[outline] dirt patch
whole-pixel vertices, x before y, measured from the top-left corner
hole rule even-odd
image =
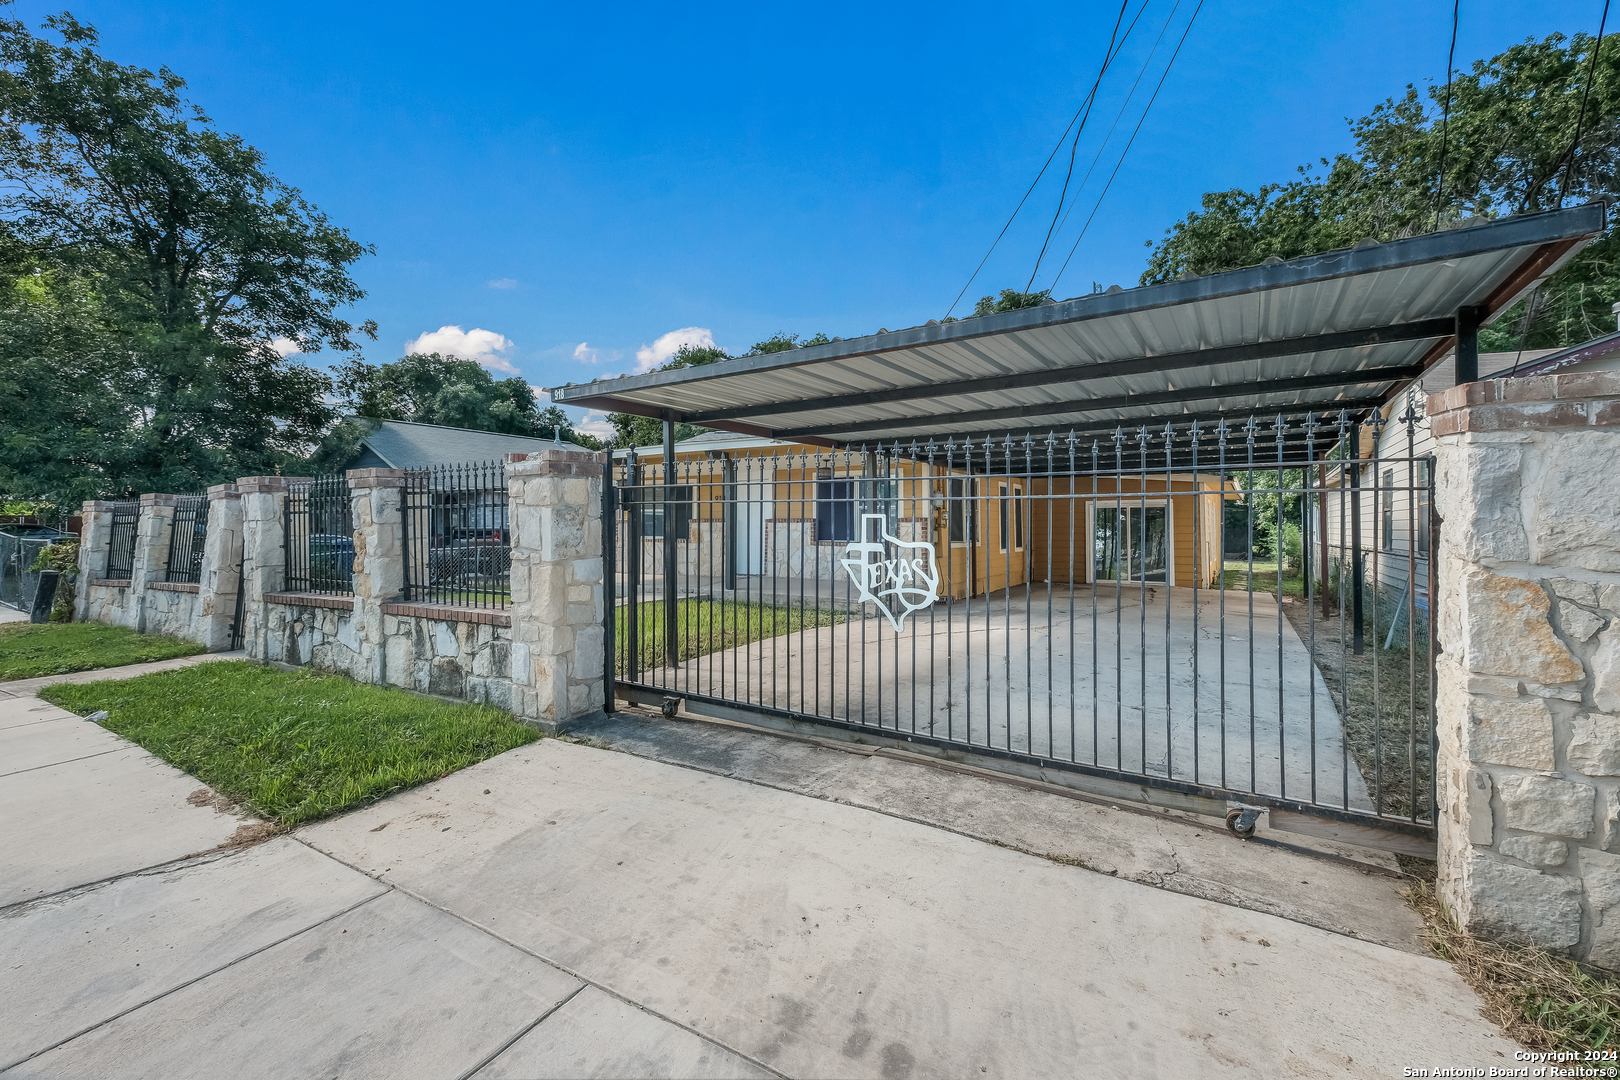
[[[223,813],[233,812],[237,806],[230,798],[204,787],[196,790],[189,795],[186,800],[189,805],[196,807],[212,807],[216,812]]]
[[[219,851],[233,851],[247,848],[264,842],[283,832],[283,828],[275,823],[256,820],[239,825],[232,837],[214,850]]]

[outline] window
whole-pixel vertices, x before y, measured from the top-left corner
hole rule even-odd
[[[818,479],[816,483],[816,540],[821,541],[852,541],[855,537],[854,481]]]
[[[1394,470],[1387,470],[1383,473],[1382,512],[1382,529],[1383,547],[1387,550],[1394,550]]]
[[[971,481],[964,479],[953,479],[948,482],[948,516],[949,542],[953,544],[967,544],[976,541],[976,509],[971,497]]]
[[[1022,550],[1024,546],[1024,527],[1021,494],[1021,488],[1014,486],[1012,495],[1009,499],[1007,484],[998,485],[1000,524],[999,543],[1001,552],[1007,551],[1009,536],[1012,537],[1014,550]]]
[[[635,503],[639,504],[642,534],[643,538],[661,538],[665,536],[666,489],[668,499],[673,505],[673,535],[676,540],[688,539],[690,535],[690,524],[694,517],[693,490],[690,485],[673,485],[667,489],[660,485],[650,485],[636,491]]]

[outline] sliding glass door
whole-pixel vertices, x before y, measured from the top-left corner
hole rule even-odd
[[[1168,509],[1164,504],[1143,506],[1100,506],[1095,507],[1092,550],[1093,581],[1139,581],[1168,583],[1170,550]]]

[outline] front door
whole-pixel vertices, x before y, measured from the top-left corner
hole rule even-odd
[[[1168,509],[1165,505],[1099,506],[1095,508],[1092,547],[1093,581],[1139,581],[1165,583],[1170,582]]]

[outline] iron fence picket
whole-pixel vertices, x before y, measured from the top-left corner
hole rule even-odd
[[[349,595],[353,593],[354,535],[349,487],[345,474],[332,474],[293,482],[289,486],[284,505],[285,588],[289,591],[333,595]]]

